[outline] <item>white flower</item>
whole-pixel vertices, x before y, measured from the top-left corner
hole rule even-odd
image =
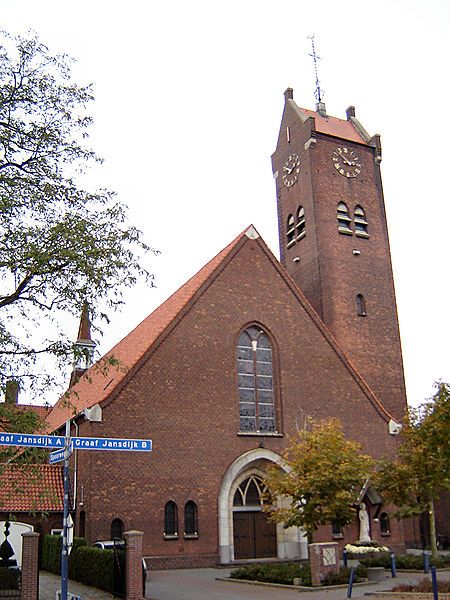
[[[351,544],[346,544],[345,549],[348,553],[355,554],[377,553],[384,552],[388,552],[390,551],[388,547],[382,546],[373,547],[371,546],[355,546]]]

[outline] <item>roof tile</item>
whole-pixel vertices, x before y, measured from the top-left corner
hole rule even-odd
[[[54,511],[63,511],[63,501],[64,495],[62,469],[56,465],[32,465],[0,464],[0,511],[5,512]]]

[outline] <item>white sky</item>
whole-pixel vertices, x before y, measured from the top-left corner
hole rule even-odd
[[[314,74],[308,36],[315,32],[317,53],[321,56],[319,74],[328,113],[344,119],[346,106],[355,105],[357,117],[371,134],[381,133],[383,149],[382,169],[409,403],[416,404],[431,394],[435,379],[450,381],[448,342],[450,338],[448,252],[450,206],[448,189],[449,103],[448,63],[450,58],[450,3],[446,0],[311,1],[293,0],[190,0],[129,0],[125,2],[97,0],[26,0],[1,3],[2,27],[11,33],[23,33],[31,27],[54,52],[64,51],[79,59],[73,73],[79,83],[95,83],[94,127],[90,144],[106,161],[90,180],[115,190],[130,209],[131,220],[144,232],[146,241],[163,253],[150,261],[157,280],[157,289],[138,288],[128,294],[125,310],[115,315],[99,349],[104,353],[252,222],[278,257],[275,186],[272,177],[270,157],[274,150],[284,102],[283,91],[290,85],[298,105],[314,109]]]

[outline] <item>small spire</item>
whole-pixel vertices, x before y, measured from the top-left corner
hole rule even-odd
[[[81,377],[94,362],[94,353],[96,345],[91,336],[91,326],[89,314],[89,305],[85,300],[81,313],[77,339],[74,345],[74,365],[70,380],[69,387],[72,387]]]

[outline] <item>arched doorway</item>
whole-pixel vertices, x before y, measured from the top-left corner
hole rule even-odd
[[[224,475],[220,487],[218,502],[219,550],[221,564],[227,564],[239,558],[251,557],[263,558],[262,553],[282,559],[303,559],[308,557],[307,539],[302,530],[296,527],[284,528],[282,524],[268,524],[266,513],[262,512],[260,503],[261,487],[266,469],[269,465],[276,464],[285,469],[281,456],[268,449],[258,448],[244,453],[235,459],[230,465]],[[256,538],[262,536],[262,540]]]
[[[261,497],[266,488],[261,478],[255,475],[251,475],[242,481],[235,491],[233,502],[233,521],[234,555],[235,559],[245,559],[277,557],[276,525],[270,522],[266,513],[262,512],[262,502]]]

